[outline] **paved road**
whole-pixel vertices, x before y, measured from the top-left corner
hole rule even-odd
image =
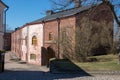
[[[9,60],[11,59],[10,56],[10,52],[7,52],[5,58],[6,56],[5,63],[5,71],[4,73],[0,73],[0,80],[120,80],[120,76],[118,75],[97,75],[93,76],[80,74],[52,74],[50,73],[48,68],[44,67],[36,66],[34,65],[22,64],[18,62],[13,61]]]

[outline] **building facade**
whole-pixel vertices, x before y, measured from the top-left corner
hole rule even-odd
[[[21,32],[20,28],[15,28],[17,29],[13,32],[12,33],[11,37],[12,41],[11,42],[12,44],[11,45],[12,47],[11,48],[13,51],[14,53],[15,51],[15,55],[19,58],[21,58],[21,49],[22,51],[21,46]]]
[[[27,46],[27,48],[26,46],[28,53],[27,51],[28,55],[27,54],[28,59],[27,57],[29,63],[36,64],[42,65],[41,64],[41,56],[42,58],[41,53],[41,49],[43,46],[43,25],[41,24],[35,24],[33,25],[29,25],[28,29],[28,33],[27,38],[28,38],[26,42]]]
[[[28,31],[28,27],[26,26],[27,27],[23,27],[21,30],[22,35],[20,36],[22,36],[21,39],[21,46],[22,50],[21,54],[22,56],[21,55],[21,60],[26,61],[27,59],[26,55],[27,57],[27,37],[28,33],[27,35]]]
[[[65,58],[66,56],[64,52],[62,51],[64,50],[61,44],[60,44],[62,40],[67,39],[65,40],[69,39],[63,34],[66,34],[70,36],[71,38],[71,48],[72,54],[73,56],[76,50],[77,43],[77,39],[75,34],[75,30],[76,32],[78,26],[80,27],[84,27],[88,28],[89,26],[87,27],[83,25],[86,24],[86,21],[82,22],[82,21],[85,18],[89,19],[89,21],[91,21],[93,27],[95,25],[95,30],[96,29],[102,24],[110,24],[105,26],[106,27],[107,27],[110,32],[108,32],[110,39],[111,37],[110,41],[112,44],[113,32],[113,17],[109,7],[105,4],[101,3],[101,4],[93,6],[81,7],[75,7],[75,8],[62,11],[56,13],[52,11],[51,10],[47,11],[46,16],[40,19],[27,24],[19,30],[23,31],[22,32],[22,36],[23,42],[21,43],[22,49],[20,55],[22,54],[21,58],[29,63],[36,64],[45,65],[49,64],[49,59],[54,57],[61,58]],[[16,31],[12,33],[13,37],[12,44],[13,44],[17,41],[14,41],[14,37],[16,37],[14,34],[18,32]],[[90,11],[92,10],[96,12],[94,12]],[[104,31],[104,29],[100,30],[103,31]],[[100,33],[102,32],[98,32],[96,33]],[[100,49],[101,50],[96,50],[98,51],[102,50]],[[96,24],[100,24],[98,25],[96,25]],[[14,44],[12,47],[14,46],[15,48]],[[14,51],[14,49],[11,50]],[[97,36],[99,36],[98,34]],[[98,40],[99,42],[99,39]],[[20,51],[20,48],[19,49]]]
[[[12,52],[16,54],[17,57],[24,61],[27,61],[28,63],[41,65],[41,48],[43,45],[43,25],[41,24],[36,24],[32,25],[25,25],[22,27],[15,30],[12,34]]]
[[[6,21],[6,12],[8,8],[8,6],[6,5],[0,0],[0,50],[3,50],[4,48],[4,36],[5,30],[6,28],[5,29],[6,25],[5,27]]]

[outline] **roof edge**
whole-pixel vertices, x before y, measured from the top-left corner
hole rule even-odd
[[[6,8],[10,8],[1,0],[0,1]]]

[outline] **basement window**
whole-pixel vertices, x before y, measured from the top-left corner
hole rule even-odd
[[[30,59],[32,60],[36,60],[36,55],[34,54],[30,54]]]

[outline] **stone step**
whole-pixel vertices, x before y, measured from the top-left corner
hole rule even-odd
[[[20,61],[20,58],[15,55],[14,53],[10,53],[10,57],[11,59],[10,60]]]

